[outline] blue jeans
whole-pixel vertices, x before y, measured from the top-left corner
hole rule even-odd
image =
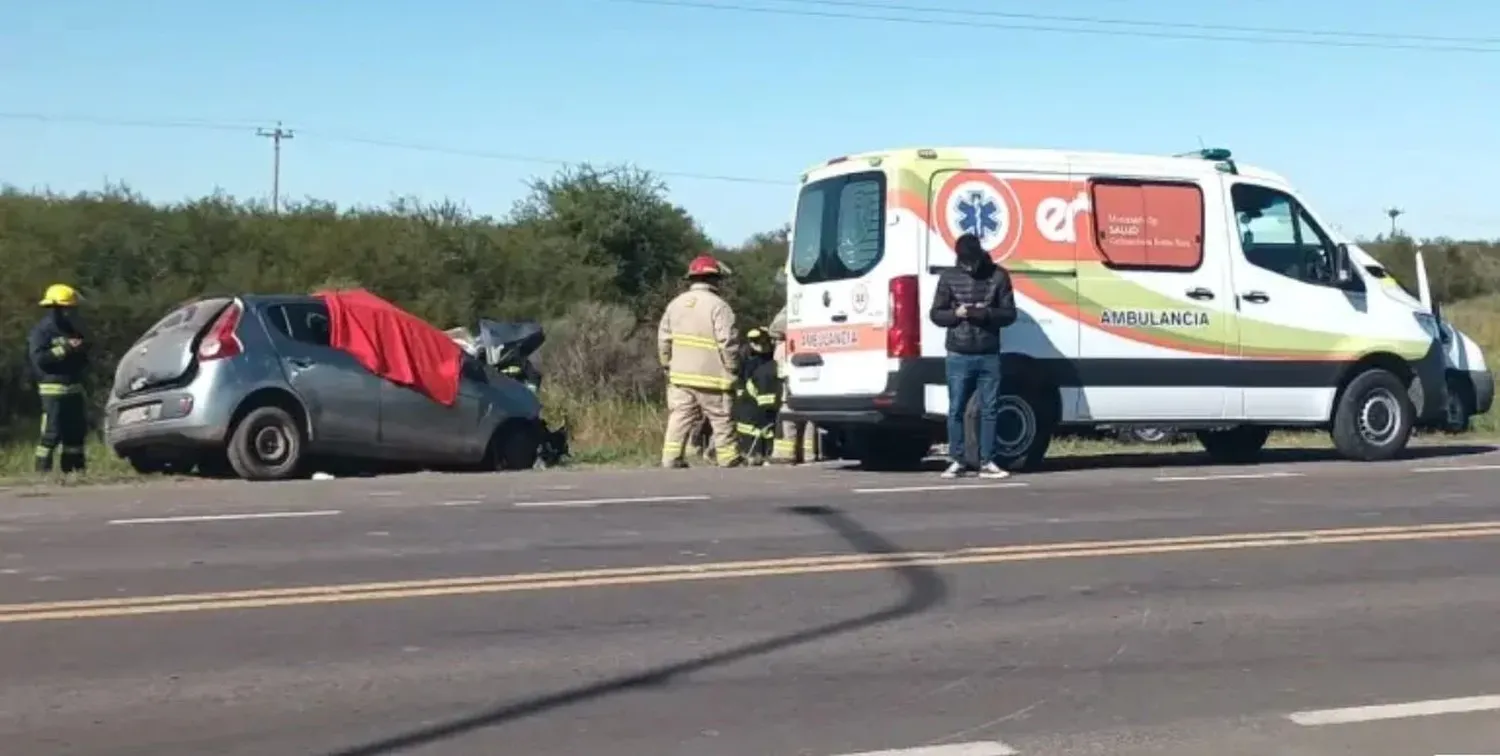
[[[979,465],[994,460],[1001,378],[1000,354],[987,355],[949,354],[946,358],[946,371],[949,402],[947,428],[950,460],[963,463],[966,455],[965,442],[965,412],[971,397],[977,392],[979,399]]]

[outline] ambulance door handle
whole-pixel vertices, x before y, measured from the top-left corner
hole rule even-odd
[[[848,318],[847,314],[843,313],[836,313],[831,316],[832,321],[837,323],[841,323],[846,322]]]
[[[1186,291],[1186,295],[1190,298],[1197,300],[1210,300],[1215,298],[1214,294],[1211,290],[1201,287],[1197,287]]]
[[[1252,291],[1243,295],[1243,299],[1249,302],[1258,304],[1268,302],[1270,297],[1262,291]]]

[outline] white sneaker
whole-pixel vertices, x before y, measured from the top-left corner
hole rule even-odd
[[[959,462],[953,462],[942,472],[941,477],[947,479],[953,479],[961,477],[965,474],[966,470],[965,465]]]
[[[987,462],[980,467],[979,477],[989,479],[1004,479],[1010,477],[1010,473],[997,465],[995,462]]]

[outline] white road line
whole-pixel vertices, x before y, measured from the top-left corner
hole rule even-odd
[[[1445,466],[1425,467],[1413,468],[1409,472],[1418,473],[1429,473],[1473,471],[1500,470],[1500,464],[1480,464],[1478,465],[1467,465]]]
[[[1276,472],[1188,476],[1165,476],[1153,478],[1153,482],[1180,482],[1228,480],[1271,479],[1278,478],[1303,477],[1303,473],[1280,471]]]
[[[110,525],[158,524],[226,521],[333,516],[342,514],[341,510],[316,510],[310,511],[262,512],[255,513],[139,518],[109,520]]]
[[[1472,697],[1428,700],[1394,704],[1305,711],[1289,714],[1288,718],[1299,725],[1314,726],[1368,722],[1395,719],[1500,710],[1500,694]]]
[[[852,493],[861,494],[901,493],[910,492],[941,491],[975,489],[1000,489],[1025,487],[1029,484],[1022,482],[1008,482],[1004,483],[963,483],[901,487],[875,488],[860,488],[852,489]]]
[[[659,503],[693,501],[706,501],[712,498],[707,495],[683,495],[681,496],[661,496],[626,498],[611,498],[518,502],[513,504],[514,507],[525,508],[562,507],[590,507],[613,504],[648,503]]]
[[[839,756],[1016,756],[1020,752],[1000,741],[979,742],[926,746],[845,754]]]
[[[452,500],[439,502],[438,506],[448,507],[463,506],[471,506],[480,504],[482,500],[472,499],[467,499],[463,500]]]

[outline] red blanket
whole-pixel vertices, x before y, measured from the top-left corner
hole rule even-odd
[[[331,346],[354,356],[366,369],[396,384],[411,388],[446,406],[453,406],[457,396],[462,356],[461,348],[439,329],[393,304],[363,289],[345,291],[326,291],[316,293],[327,305],[330,317]]]

